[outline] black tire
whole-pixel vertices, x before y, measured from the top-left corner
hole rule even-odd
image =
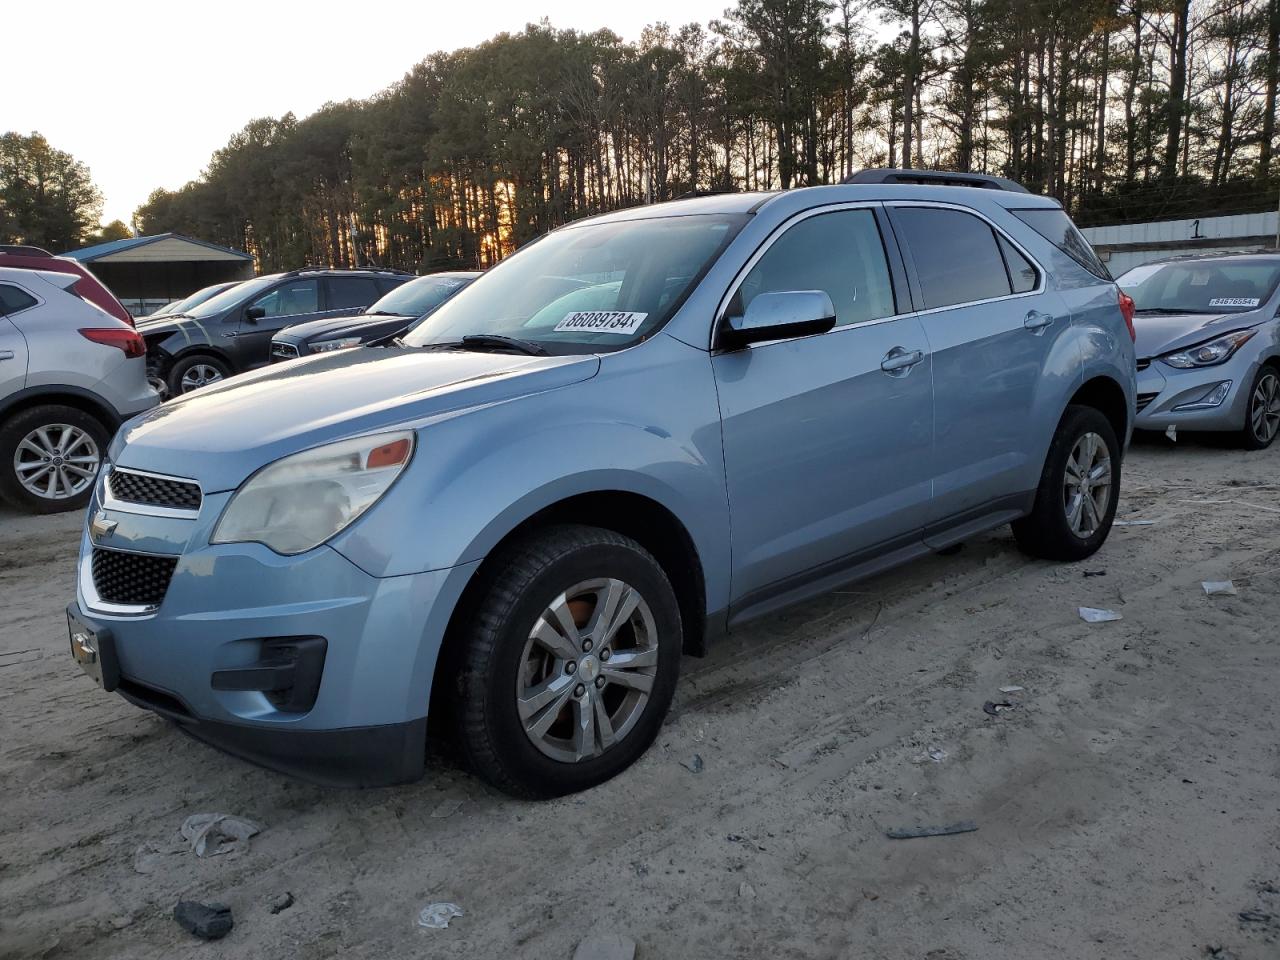
[[[168,398],[177,397],[187,392],[192,392],[200,387],[183,387],[183,381],[189,372],[203,366],[216,372],[219,379],[225,379],[232,375],[232,370],[224,360],[209,354],[196,354],[186,356],[174,363],[165,378],[168,390]]]
[[[1272,432],[1268,435],[1265,429],[1259,431],[1255,426],[1254,420],[1260,399],[1265,405],[1267,398],[1258,396],[1260,389],[1267,390],[1263,383],[1269,383],[1272,389],[1280,389],[1280,368],[1273,363],[1268,363],[1260,366],[1249,388],[1246,401],[1245,420],[1242,428],[1238,435],[1239,445],[1248,450],[1262,450],[1271,446],[1279,431],[1271,425],[1275,422],[1268,417],[1268,424]],[[1268,391],[1268,396],[1276,396]]]
[[[1122,451],[1110,421],[1097,408],[1073,405],[1068,407],[1059,424],[1045,462],[1032,513],[1012,523],[1012,528],[1019,547],[1027,554],[1039,558],[1063,561],[1078,561],[1093,555],[1105,541],[1113,523],[1121,479]],[[1068,517],[1067,464],[1078,443],[1089,434],[1099,437],[1105,446],[1110,465],[1110,483],[1106,504],[1097,525],[1082,536],[1073,529]]]
[[[10,417],[0,427],[0,495],[13,505],[30,512],[45,514],[83,509],[92,495],[94,479],[97,475],[110,438],[107,428],[96,418],[80,409],[59,404],[47,404],[26,409]],[[19,480],[19,444],[43,428],[55,447],[70,430],[79,431],[89,442],[75,442],[75,449],[66,451],[68,463],[54,482],[55,490],[48,496],[35,494]],[[31,448],[24,446],[21,456],[25,465],[40,470],[39,462]],[[41,475],[51,477],[62,458],[55,457]],[[84,478],[81,470],[92,470],[92,478]],[[32,478],[32,471],[23,470],[23,475]],[[91,452],[96,459],[89,460]]]
[[[456,685],[452,699],[454,731],[463,760],[478,776],[511,795],[531,799],[549,798],[584,790],[612,778],[632,764],[651,745],[668,710],[676,685],[682,648],[682,628],[676,596],[666,575],[651,555],[631,539],[601,528],[572,525],[545,528],[491,558],[473,603],[467,606],[455,635]],[[600,578],[616,578],[642,595],[656,629],[657,660],[647,700],[631,708],[637,716],[624,736],[597,756],[573,761],[553,759],[535,744],[534,735],[526,731],[516,705],[518,684],[526,680],[526,645],[541,616],[559,596],[575,586]],[[584,658],[581,665],[553,667],[545,682],[575,672],[572,690],[583,689],[586,700],[566,700],[554,713],[572,725],[582,702],[595,702],[596,692],[585,693],[590,683],[577,683],[590,667]],[[615,636],[615,645],[631,629],[630,620]],[[624,698],[630,691],[617,687]]]

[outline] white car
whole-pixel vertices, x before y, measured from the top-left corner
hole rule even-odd
[[[146,379],[145,343],[135,329],[78,295],[75,288],[82,279],[75,274],[0,266],[0,496],[22,509],[45,513],[82,508],[87,503],[110,437],[123,420],[156,404],[159,398]]]

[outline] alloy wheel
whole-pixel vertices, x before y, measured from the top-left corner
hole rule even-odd
[[[1250,425],[1256,440],[1265,445],[1270,443],[1280,428],[1280,380],[1275,373],[1267,372],[1258,381],[1251,399],[1250,414]]]
[[[1099,434],[1088,431],[1077,440],[1067,460],[1064,474],[1063,503],[1069,527],[1074,535],[1082,540],[1091,537],[1102,524],[1110,503],[1112,482],[1111,457],[1106,443]]]
[[[77,496],[93,483],[101,460],[98,445],[88,433],[78,427],[62,423],[42,425],[26,435],[18,444],[14,454],[14,471],[20,483],[30,493],[45,500],[65,500]]]
[[[596,758],[622,741],[634,728],[644,712],[657,674],[659,651],[655,621],[648,603],[636,589],[619,579],[604,578],[581,582],[557,596],[538,618],[523,649],[515,692],[517,711],[526,734],[540,752],[557,761],[574,763]]]
[[[222,373],[212,365],[204,363],[195,363],[184,372],[180,384],[181,392],[186,393],[220,381],[224,379]]]

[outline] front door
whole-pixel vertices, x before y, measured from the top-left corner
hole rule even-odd
[[[1046,407],[1056,405],[1065,387],[1055,378],[1078,376],[1078,360],[1067,344],[1071,320],[1059,295],[1044,290],[1043,272],[997,228],[974,213],[956,208],[923,204],[890,205],[895,232],[911,264],[923,310],[919,316],[932,349],[936,411],[934,441],[934,494],[930,523],[987,525],[994,514],[1020,512],[1037,485],[1054,424],[1044,424]]]
[[[745,349],[715,353],[712,362],[719,395],[732,530],[734,604],[740,610],[762,607],[822,577],[835,577],[866,558],[919,541],[931,495],[930,461],[933,409],[929,347],[917,317],[899,314],[884,245],[873,208],[856,207],[813,212],[795,221],[761,252],[729,301],[728,312],[741,312],[758,293],[794,290],[825,290],[836,307],[837,326],[827,334],[755,344]]]
[[[236,341],[243,369],[251,369],[269,363],[270,341],[275,333],[287,326],[316,318],[322,310],[319,280],[313,276],[285,281],[246,306],[262,308],[263,315],[254,319],[244,317],[239,323]]]

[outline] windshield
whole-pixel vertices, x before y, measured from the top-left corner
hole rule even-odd
[[[179,313],[187,311],[235,285],[236,284],[218,284],[204,288],[185,298],[167,305],[152,315],[157,317]]]
[[[186,311],[186,315],[199,319],[214,316],[271,286],[279,280],[279,275],[269,275],[242,282],[222,292]]]
[[[418,317],[430,311],[460,289],[470,283],[472,278],[455,276],[424,276],[400,285],[370,306],[365,312],[369,314],[389,314]]]
[[[1188,313],[1237,313],[1255,309],[1268,300],[1280,280],[1280,260],[1238,260],[1202,261],[1141,265],[1126,272],[1117,282],[1134,301],[1137,311],[1150,311]]]
[[[583,225],[561,229],[536,241],[483,275],[402,338],[408,347],[457,342],[464,336],[493,335],[529,340],[554,354],[612,351],[631,345],[656,332],[673,314],[745,222],[746,216],[697,215]]]

